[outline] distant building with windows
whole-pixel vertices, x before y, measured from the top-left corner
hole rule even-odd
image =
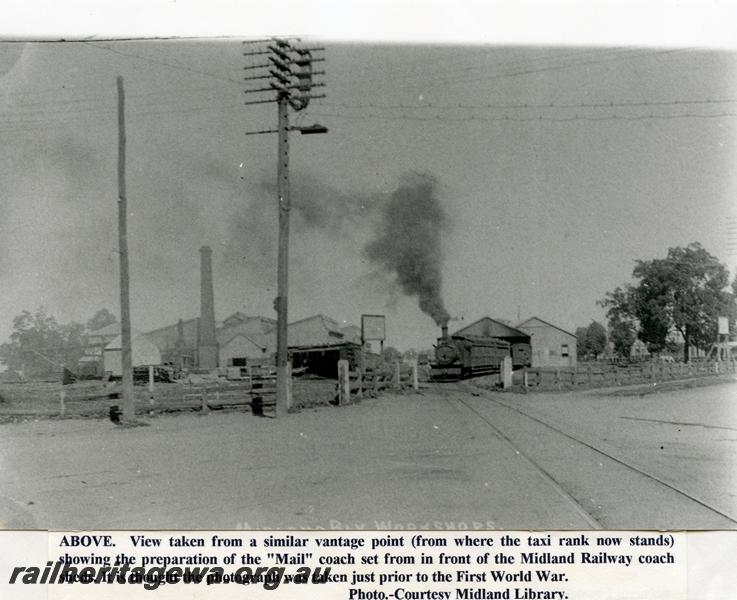
[[[532,367],[569,367],[577,365],[577,338],[574,334],[537,317],[531,317],[515,327],[529,335],[532,349]]]

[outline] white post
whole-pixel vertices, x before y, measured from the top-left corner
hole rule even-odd
[[[512,358],[509,356],[504,356],[502,363],[502,388],[506,390],[512,387]]]
[[[395,385],[396,389],[401,389],[401,379],[400,366],[400,362],[397,360],[395,363]]]
[[[148,388],[150,393],[153,394],[154,392],[154,367],[153,365],[149,365],[148,373],[149,375],[149,383]]]
[[[66,395],[66,391],[62,389],[59,394],[60,400],[60,416],[65,416],[66,410],[65,401]]]
[[[419,387],[418,382],[418,359],[416,358],[411,361],[412,377],[412,387],[415,392],[417,392]]]
[[[338,361],[338,401],[339,405],[347,404],[350,400],[350,387],[349,366],[349,362],[343,359]]]

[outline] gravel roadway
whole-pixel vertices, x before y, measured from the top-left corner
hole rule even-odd
[[[237,529],[241,528],[326,529],[591,529],[593,519],[607,529],[690,529],[735,528],[737,516],[737,386],[729,384],[638,396],[609,396],[599,392],[508,394],[476,391],[466,385],[432,386],[415,395],[387,395],[345,407],[312,409],[277,420],[237,412],[151,417],[143,427],[121,428],[102,420],[44,420],[0,426],[0,518],[4,527],[58,529]],[[718,514],[517,412],[521,410],[682,490],[723,514]],[[571,499],[577,500],[592,517],[588,517]]]

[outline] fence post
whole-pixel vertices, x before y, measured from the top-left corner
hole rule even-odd
[[[358,400],[363,400],[364,374],[364,369],[362,361],[357,367],[357,381],[358,387],[356,395]]]
[[[395,361],[394,376],[395,381],[394,384],[395,389],[401,389],[401,378],[400,367],[400,363],[397,359],[397,361]]]
[[[60,403],[60,416],[65,416],[66,410],[65,400],[66,396],[66,392],[63,388],[59,393]]]
[[[525,390],[526,391],[528,387],[528,367],[523,367],[523,386]]]
[[[502,374],[502,388],[506,390],[512,387],[512,358],[509,356],[505,356],[502,361]]]
[[[415,392],[417,392],[419,388],[418,377],[418,359],[416,358],[411,361],[412,377],[412,387]]]
[[[203,387],[201,395],[201,414],[209,414],[210,411],[207,399],[207,388]]]
[[[150,394],[154,394],[154,367],[153,365],[149,365],[148,370],[149,379],[148,384],[148,389]]]
[[[349,361],[342,359],[338,361],[338,404],[343,405],[349,403],[350,399],[350,388],[349,365]]]
[[[288,412],[293,406],[293,391],[292,368],[292,361],[288,359],[286,367],[286,408]]]

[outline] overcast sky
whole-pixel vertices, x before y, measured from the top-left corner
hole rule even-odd
[[[668,45],[526,45],[354,43],[322,39],[327,97],[292,115],[298,124],[321,123],[329,128],[328,135],[290,136],[293,200],[289,320],[320,313],[358,325],[361,313],[387,314],[388,343],[402,348],[429,347],[440,333],[432,319],[391,284],[391,277],[365,255],[364,247],[377,237],[383,208],[407,173],[425,173],[436,180],[435,197],[448,217],[439,237],[444,305],[459,327],[485,315],[514,321],[536,315],[569,331],[605,317],[595,301],[630,278],[635,259],[664,257],[669,247],[699,241],[734,272],[737,256],[729,247],[729,223],[737,225],[737,54],[732,50]],[[206,244],[213,248],[216,316],[220,320],[235,311],[274,317],[276,266],[276,135],[245,136],[246,132],[275,127],[276,105],[246,106],[243,45],[235,40],[56,43],[5,43],[0,45],[0,170],[0,340],[8,339],[14,314],[43,305],[61,322],[86,321],[102,306],[119,315],[117,235],[117,146],[116,75],[125,80],[128,148],[128,195],[133,327],[147,331],[199,313],[199,247]]]

